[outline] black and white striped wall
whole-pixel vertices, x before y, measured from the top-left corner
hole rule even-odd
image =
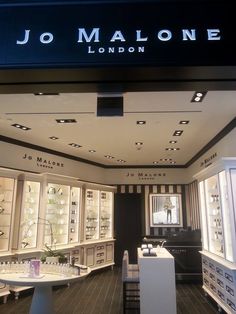
[[[167,184],[163,185],[162,184],[152,185],[117,185],[117,193],[141,193],[144,213],[144,226],[146,235],[164,235],[169,232],[173,233],[179,231],[180,228],[186,229],[190,227],[193,230],[200,229],[200,215],[198,193],[198,187],[197,180],[189,184],[185,185],[172,184],[174,185]],[[179,228],[159,227],[150,227],[150,214],[149,195],[153,193],[156,194],[181,194],[182,202],[183,227]]]

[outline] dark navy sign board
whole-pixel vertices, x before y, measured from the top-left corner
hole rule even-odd
[[[0,68],[71,67],[82,67],[131,65],[170,66],[219,66],[236,65],[236,20],[235,16],[236,5],[219,2],[183,2],[176,4],[169,2],[154,3],[146,1],[142,3],[80,4],[66,5],[26,6],[0,7]]]

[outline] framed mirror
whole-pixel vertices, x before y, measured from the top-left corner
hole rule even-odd
[[[181,194],[150,194],[150,226],[153,227],[181,227],[183,226],[182,219],[182,207]]]

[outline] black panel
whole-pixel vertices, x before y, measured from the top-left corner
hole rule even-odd
[[[142,198],[141,194],[133,193],[132,194],[126,193],[121,194],[115,194],[114,204],[114,208],[115,240],[115,265],[121,265],[124,250],[129,250],[130,263],[137,263],[137,248],[141,243],[142,234],[141,211],[142,202]]]
[[[123,97],[98,97],[97,100],[97,116],[123,116]]]

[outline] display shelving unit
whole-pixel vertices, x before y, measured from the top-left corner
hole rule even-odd
[[[203,283],[203,287],[206,293],[210,295],[218,304],[218,306],[228,313],[236,313],[236,228],[235,224],[236,210],[236,158],[222,158],[222,159],[203,170],[194,177],[199,181],[200,206],[201,210],[201,219],[203,246],[202,257]]]
[[[11,248],[11,242],[12,226],[14,211],[15,195],[16,183],[16,179],[14,178],[9,177],[5,176],[1,176],[1,172],[0,175],[0,252],[9,252]]]
[[[80,224],[80,212],[81,190],[81,186],[76,179],[61,176],[51,175],[46,175],[45,178],[44,196],[45,202],[45,208],[39,219],[44,226],[44,231],[43,244],[47,244],[49,246],[63,246],[71,244],[79,244]]]

